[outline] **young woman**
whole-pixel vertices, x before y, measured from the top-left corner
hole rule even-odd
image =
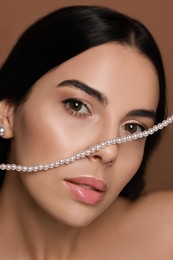
[[[74,6],[58,10],[41,19],[29,28],[21,37],[1,69],[0,74],[0,130],[1,134],[0,147],[1,172],[0,207],[0,260],[55,259],[85,260],[100,259],[172,259],[172,232],[168,232],[172,226],[172,194],[166,192],[143,197],[137,200],[144,186],[143,176],[147,160],[158,140],[160,133],[159,129],[173,121],[173,116],[162,124],[151,128],[156,124],[161,123],[165,116],[165,77],[160,52],[150,33],[141,23],[122,14],[102,7],[86,6]]]

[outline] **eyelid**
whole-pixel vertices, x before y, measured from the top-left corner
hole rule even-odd
[[[132,119],[132,120],[125,121],[122,126],[122,127],[126,125],[127,124],[135,124],[140,126],[144,128],[144,130],[148,130],[149,128],[147,125],[137,120]]]
[[[63,104],[68,113],[73,115],[74,116],[84,117],[91,116],[92,114],[91,110],[93,109],[90,108],[91,106],[89,102],[79,98],[70,97],[72,98],[67,98],[61,101]],[[81,105],[84,105],[88,111],[88,113],[84,113],[77,111],[74,110],[69,107],[68,107],[65,105],[69,102],[79,102],[83,104]]]
[[[80,101],[81,102],[88,107],[89,110],[92,110],[92,106],[90,102],[89,101],[82,98],[71,96],[66,98],[65,97],[62,101],[62,102],[75,101]]]
[[[87,101],[83,99],[74,97],[69,97],[71,98],[67,98],[62,101],[62,102],[66,103],[65,102],[75,101],[80,102],[87,107],[91,114],[91,110],[90,112],[91,108],[91,104]]]

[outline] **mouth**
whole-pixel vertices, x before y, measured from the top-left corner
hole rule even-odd
[[[64,179],[66,186],[74,198],[81,202],[89,204],[95,204],[102,200],[107,189],[107,185],[102,180],[98,180],[92,177],[75,177],[77,178]]]

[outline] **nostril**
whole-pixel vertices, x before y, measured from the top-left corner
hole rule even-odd
[[[118,151],[118,147],[116,146],[106,146],[108,147],[104,147],[104,149],[98,150],[88,156],[88,158],[90,158],[94,163],[94,161],[101,162],[105,165],[110,166],[112,166],[116,160]]]
[[[93,155],[93,158],[96,159],[102,160],[101,156],[97,155]]]
[[[92,158],[92,160],[99,160],[103,162],[105,164],[107,164],[107,166],[111,166],[114,162],[114,160],[110,160],[102,157],[98,155],[93,155]]]

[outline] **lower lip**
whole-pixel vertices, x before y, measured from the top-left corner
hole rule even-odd
[[[77,200],[88,204],[95,204],[99,202],[103,199],[104,193],[105,192],[100,192],[92,190],[89,189],[77,184],[71,183],[72,182],[65,181],[65,183],[69,190]]]

